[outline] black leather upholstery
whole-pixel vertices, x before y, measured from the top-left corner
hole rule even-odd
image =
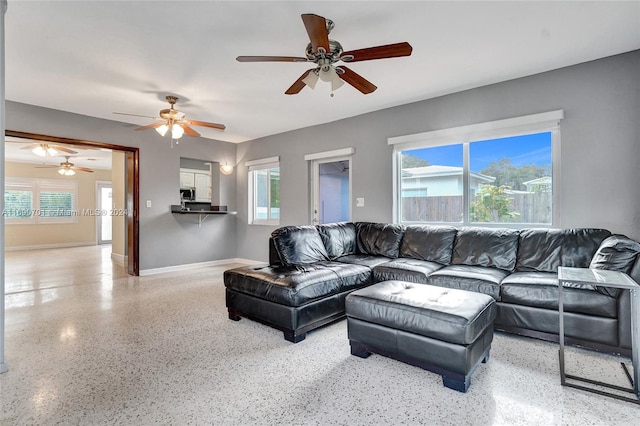
[[[356,291],[346,297],[346,308],[348,316],[424,336],[462,345],[471,344],[488,327],[492,327],[496,312],[495,302],[491,297],[477,293],[398,281],[387,281]]]
[[[399,254],[399,249],[405,227],[401,225],[361,222],[356,222],[357,238],[357,245],[358,253],[362,254],[366,254],[391,258],[397,258]]]
[[[557,311],[559,307],[559,294],[557,274],[538,272],[521,272],[511,274],[502,280],[501,287],[501,302],[536,307]],[[563,285],[563,308],[565,312],[574,312],[613,318],[617,318],[617,299],[598,293],[592,285],[571,283]]]
[[[633,267],[636,259],[640,253],[640,243],[630,239],[622,235],[612,235],[604,240],[599,247],[590,263],[589,268],[611,270],[629,273]],[[621,289],[597,286],[596,290],[606,295],[616,297],[621,293]]]
[[[401,244],[399,252],[399,257],[404,258],[409,258],[434,262],[444,265],[450,265],[453,248],[453,243],[456,237],[457,229],[453,227],[447,226],[411,225],[406,228]]]
[[[509,273],[503,270],[478,266],[460,265],[451,265],[442,268],[432,273],[429,277],[428,284],[444,287],[453,288],[482,293],[489,295],[496,300],[500,300],[500,283]]]
[[[592,258],[602,241],[611,235],[609,231],[598,229],[525,229],[520,232],[516,271],[556,272],[559,266],[588,268]]]
[[[329,260],[329,256],[327,252],[320,236],[316,228],[312,226],[291,226],[280,228],[274,231],[271,236],[274,242],[275,247],[284,266],[292,266],[304,264],[310,264],[316,262]]]
[[[453,249],[452,264],[496,268],[511,271],[515,268],[518,244],[519,231],[510,229],[469,227],[463,227],[458,230]]]
[[[374,266],[373,271],[374,282],[380,282],[390,280],[398,280],[410,282],[427,284],[429,275],[443,267],[440,263],[408,258],[399,258]]]
[[[558,323],[557,266],[589,267],[627,272],[640,283],[640,243],[602,229],[530,229],[518,230],[489,228],[412,225],[408,226],[363,222],[316,226],[288,226],[274,231],[270,240],[270,267],[245,267],[225,272],[225,285],[235,305],[229,305],[230,318],[237,319],[241,315],[264,321],[294,336],[293,342],[309,330],[344,316],[344,297],[355,289],[383,281],[394,280],[426,284],[487,294],[499,302],[496,328],[557,341]],[[577,343],[607,351],[628,353],[630,346],[630,299],[627,291],[619,292],[587,285],[571,285],[564,289],[567,335]]]
[[[318,225],[317,228],[320,236],[329,256],[330,260],[334,260],[343,256],[356,254],[356,225],[350,222]]]

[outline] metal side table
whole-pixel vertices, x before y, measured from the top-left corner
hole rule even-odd
[[[559,353],[561,384],[570,387],[634,403],[640,404],[640,371],[638,347],[639,343],[638,336],[640,324],[639,299],[639,285],[625,273],[614,271],[567,267],[558,267],[559,293],[559,338],[560,346]],[[633,388],[627,388],[567,374],[565,372],[564,348],[565,344],[564,328],[563,283],[580,283],[629,290],[631,303],[631,337],[632,355],[633,377],[629,372],[625,364],[621,363],[622,367],[631,383]],[[568,382],[567,379],[599,386],[623,392],[628,392],[634,394],[636,398],[627,397],[578,384]]]

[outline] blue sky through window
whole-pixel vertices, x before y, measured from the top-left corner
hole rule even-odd
[[[490,165],[493,161],[498,161],[504,158],[509,158],[515,167],[531,164],[541,167],[551,165],[551,132],[541,133],[472,142],[470,148],[470,170],[478,172]],[[428,160],[431,165],[440,165],[462,167],[462,144],[444,146],[404,151],[405,154],[414,155],[419,158]]]

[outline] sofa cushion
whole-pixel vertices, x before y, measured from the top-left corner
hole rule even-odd
[[[357,249],[359,254],[367,254],[392,258],[397,258],[399,255],[399,249],[405,227],[402,225],[379,223],[361,222],[356,222],[357,238]]]
[[[385,263],[390,261],[391,259],[387,257],[382,256],[378,256],[363,254],[354,254],[340,257],[335,260],[338,262],[353,264],[357,264],[372,268],[377,265]]]
[[[320,236],[317,230],[314,226],[286,226],[275,230],[271,233],[275,248],[284,266],[293,266],[313,263],[319,261],[325,261],[329,259],[327,252]]]
[[[557,311],[559,306],[559,294],[557,274],[548,272],[517,272],[510,275],[503,280],[501,286],[501,302],[553,310]],[[572,283],[565,283],[563,287],[563,310],[567,312],[581,313],[611,318],[617,318],[617,302],[615,298],[604,295],[596,291],[594,286],[586,284]]]
[[[354,223],[348,222],[340,222],[342,223],[337,223],[318,225],[317,226],[318,231],[327,252],[330,260],[336,259],[342,256],[356,254],[356,228]]]
[[[518,244],[519,231],[510,229],[496,228],[464,227],[458,230],[453,247],[452,264],[463,265],[491,267],[511,271],[515,268]]]
[[[519,245],[517,258],[516,271],[523,272],[537,271],[542,272],[557,272],[558,266],[577,267],[587,268],[603,240],[611,235],[609,231],[602,229],[526,229],[520,231]]]
[[[443,267],[440,263],[432,262],[424,260],[405,258],[399,258],[378,265],[373,268],[373,278],[374,282],[380,282],[390,280],[395,280],[426,284],[429,276],[431,273]]]
[[[283,305],[295,307],[336,294],[362,287],[371,284],[371,269],[364,266],[325,261],[294,267],[247,266],[224,271],[224,283],[227,288]]]
[[[439,263],[443,265],[447,265],[451,263],[451,259],[454,241],[457,233],[457,229],[449,226],[413,225],[406,227],[399,251],[399,257],[404,258],[410,258]]]
[[[640,243],[630,239],[623,235],[612,235],[604,240],[599,247],[590,263],[589,268],[618,271],[626,273],[630,272],[640,252]],[[619,295],[621,289],[596,286],[596,290],[603,294],[615,297]]]
[[[496,300],[500,301],[500,283],[508,274],[508,272],[500,269],[479,266],[459,265],[449,265],[431,273],[428,280],[428,284],[444,287],[473,291],[490,295]]]

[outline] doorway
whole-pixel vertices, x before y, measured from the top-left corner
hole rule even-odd
[[[127,259],[126,268],[129,275],[139,276],[139,148],[105,143],[58,137],[10,130],[6,130],[4,135],[18,138],[22,138],[58,144],[109,150],[122,152],[124,154],[125,179],[126,209],[123,209],[126,232],[126,247]]]
[[[97,222],[96,226],[97,232],[97,241],[98,245],[107,244],[111,244],[112,240],[112,213],[114,206],[112,196],[112,186],[111,182],[99,181],[96,184],[97,216],[96,214]]]
[[[313,194],[313,217],[312,219],[314,224],[321,224],[350,221],[351,217],[351,157],[341,157],[337,158],[329,158],[313,160],[313,186],[312,190]]]

